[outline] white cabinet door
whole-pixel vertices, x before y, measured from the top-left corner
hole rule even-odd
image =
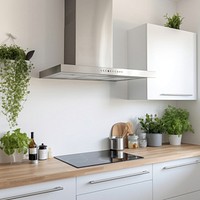
[[[175,197],[182,195],[200,190],[200,158],[198,157],[193,157],[195,158],[184,159],[168,162],[153,165],[153,199],[156,200],[162,200]]]
[[[199,200],[200,198],[200,191],[196,191],[198,192],[195,192],[188,194],[173,198],[170,198],[170,200]]]
[[[12,188],[6,189],[1,189],[0,192],[0,200],[10,200],[14,199],[27,200],[36,200],[34,199],[41,200],[56,200],[54,199],[61,200],[74,200],[76,199],[75,186],[75,178],[69,178],[71,179],[66,179],[55,181],[48,182],[36,184],[25,186]]]
[[[114,188],[100,191],[96,192],[89,193],[77,196],[77,200],[112,200],[110,199],[117,200],[140,200],[152,200],[152,181],[147,181],[145,182],[137,183]]]
[[[192,100],[196,99],[196,34],[194,33],[170,28],[151,24],[145,24],[128,32],[128,62],[129,68],[142,69],[152,71],[156,71],[156,78],[149,78],[146,80],[138,80],[129,82],[129,98],[136,99],[163,100]]]

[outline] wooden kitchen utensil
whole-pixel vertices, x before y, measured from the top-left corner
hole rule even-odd
[[[115,124],[112,126],[111,136],[119,137],[123,137],[124,139],[124,147],[126,148],[128,147],[128,143],[127,136],[129,128],[128,129],[127,123],[120,122]]]
[[[112,128],[111,135],[114,136],[118,137],[122,137],[125,127],[127,126],[126,123],[120,122],[115,124],[112,126]]]

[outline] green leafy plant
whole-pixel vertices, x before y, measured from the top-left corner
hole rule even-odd
[[[26,55],[25,51],[18,46],[16,45],[6,46],[8,45],[4,44],[0,46],[0,58],[4,60],[4,59],[7,60],[18,60],[22,59],[25,60],[26,56]]]
[[[20,153],[26,154],[27,152],[28,147],[30,140],[26,133],[21,133],[20,129],[15,129],[12,133],[9,131],[0,138],[0,149],[1,149],[8,155],[12,155],[16,150],[19,154]]]
[[[189,112],[186,110],[181,108],[177,108],[173,106],[168,106],[165,110],[162,118],[164,125],[166,133],[170,135],[181,135],[186,132],[189,131],[193,133],[194,133],[194,131],[191,124],[189,120]]]
[[[157,117],[156,113],[155,115],[149,114],[151,115],[147,114],[146,113],[145,118],[138,118],[139,122],[141,126],[141,129],[145,131],[147,133],[162,133],[164,132],[164,128],[162,119]]]
[[[180,13],[178,13],[174,14],[172,17],[168,17],[168,14],[167,14],[164,16],[167,21],[165,25],[167,27],[176,29],[180,29],[180,25],[181,25],[184,18],[183,18],[178,14]]]
[[[2,101],[2,112],[7,118],[10,128],[11,128],[17,125],[17,119],[21,110],[22,110],[23,106],[23,104],[26,100],[26,98],[29,93],[28,89],[30,78],[30,73],[32,69],[32,65],[31,62],[27,61],[26,58],[29,57],[30,59],[30,51],[27,55],[23,49],[16,45],[6,46],[8,45],[0,45],[0,89]],[[31,51],[31,55],[35,51]]]

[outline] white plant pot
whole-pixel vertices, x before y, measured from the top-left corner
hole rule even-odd
[[[182,135],[169,135],[169,143],[172,145],[181,145]]]
[[[9,164],[16,163],[21,163],[23,161],[24,155],[25,154],[16,152],[15,153],[11,155],[7,155],[5,152],[0,149],[0,163],[11,163]]]
[[[0,163],[10,163],[10,158],[7,154],[6,155],[4,151],[0,149]]]

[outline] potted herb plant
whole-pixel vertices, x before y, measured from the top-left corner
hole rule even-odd
[[[174,14],[172,17],[168,17],[168,14],[167,14],[164,16],[167,21],[165,24],[166,27],[177,29],[180,29],[180,25],[181,25],[184,18],[183,18],[178,14],[180,13],[178,13]]]
[[[9,156],[9,160],[6,161],[8,162],[22,162],[23,156],[23,155],[27,153],[28,147],[30,140],[26,133],[22,133],[20,129],[18,129],[20,128],[16,129],[12,132],[9,131],[0,138],[0,149],[2,149],[5,154]]]
[[[189,120],[189,112],[186,110],[181,108],[177,108],[173,106],[168,106],[165,110],[162,118],[164,125],[165,130],[168,135],[169,135],[169,140],[170,144],[175,145],[180,145],[181,143],[182,136],[184,133],[189,131],[190,132],[194,133],[194,131],[191,124]]]
[[[31,51],[26,54],[25,50],[20,47],[15,45],[8,46],[4,44],[0,46],[0,88],[2,107],[2,112],[7,118],[10,127],[12,128],[17,125],[17,119],[19,114],[23,107],[23,102],[26,101],[26,97],[29,93],[28,89],[30,78],[30,73],[32,69],[32,64],[28,61],[33,55],[34,51]]]
[[[150,146],[161,146],[162,144],[162,133],[164,132],[164,128],[163,123],[161,118],[157,118],[159,117],[155,114],[155,115],[150,114],[146,114],[144,118],[138,118],[139,120],[140,125],[142,130],[147,134],[147,145]]]

